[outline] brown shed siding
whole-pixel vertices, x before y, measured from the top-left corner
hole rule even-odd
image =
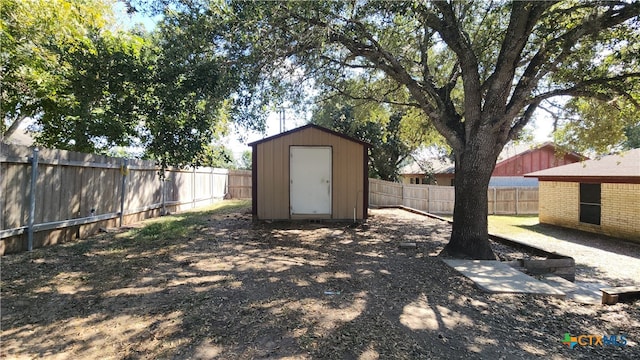
[[[327,146],[332,148],[332,219],[353,219],[353,208],[356,207],[356,218],[361,220],[366,218],[367,194],[365,189],[367,181],[366,166],[367,153],[365,144],[317,128],[312,125],[252,144],[254,161],[254,207],[253,212],[257,219],[268,220],[290,219],[290,190],[289,157],[291,146]]]

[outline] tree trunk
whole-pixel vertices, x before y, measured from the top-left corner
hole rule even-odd
[[[494,168],[497,156],[493,154],[495,142],[485,142],[476,146],[467,146],[461,155],[456,154],[455,175],[455,199],[451,239],[444,249],[447,254],[455,256],[461,256],[476,259],[495,260],[496,258],[490,246],[488,236],[488,202],[487,193],[489,181]]]

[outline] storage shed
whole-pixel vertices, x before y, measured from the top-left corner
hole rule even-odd
[[[323,219],[361,221],[367,219],[368,199],[368,144],[364,142],[316,125],[307,125],[248,144],[252,147],[252,211],[254,220]]]
[[[545,223],[618,237],[640,242],[640,223],[637,218],[640,213],[640,149],[635,149],[619,154],[534,172],[524,176],[539,178],[539,215],[540,223]]]

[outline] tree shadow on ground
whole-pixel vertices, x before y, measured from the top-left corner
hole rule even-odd
[[[456,273],[436,257],[449,238],[449,224],[417,217],[395,216],[393,212],[376,212],[367,224],[356,227],[332,223],[253,223],[245,208],[226,211],[197,212],[151,221],[141,228],[113,234],[101,234],[90,239],[2,258],[2,357],[44,357],[144,359],[159,358],[225,359],[266,358],[370,359],[379,358],[525,358],[548,357],[569,358],[576,355],[561,344],[564,332],[584,333],[621,326],[607,309],[585,308],[567,312],[564,302],[556,299],[481,294],[470,281]],[[639,315],[636,307],[621,305],[613,308],[618,314]],[[638,346],[623,348],[617,354],[633,356],[640,354]],[[603,354],[596,348],[583,350],[579,356]],[[414,249],[399,248],[399,242],[417,242]],[[630,335],[639,338],[638,328],[630,321]]]
[[[635,243],[629,240],[617,238],[600,234],[596,234],[579,230],[566,228],[554,225],[538,223],[534,225],[516,225],[517,227],[560,240],[611,252],[616,254],[629,256],[640,259],[640,243]]]

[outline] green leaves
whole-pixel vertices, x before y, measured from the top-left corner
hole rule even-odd
[[[1,104],[3,116],[2,129],[5,136],[9,136],[24,118],[31,117],[36,120],[35,142],[45,146],[92,153],[103,153],[116,146],[143,146],[145,157],[156,159],[163,165],[195,165],[203,161],[203,154],[216,136],[224,135],[229,119],[229,106],[221,112],[223,102],[234,88],[235,73],[226,69],[214,42],[218,32],[218,21],[209,22],[211,14],[170,11],[151,35],[138,31],[112,31],[111,0],[63,1],[28,0],[23,2],[1,0],[2,4],[2,53],[3,83]]]
[[[224,62],[216,52],[216,44],[210,40],[216,36],[217,30],[216,25],[198,18],[201,14],[185,14],[168,12],[154,35],[155,51],[156,56],[153,62],[153,70],[149,75],[149,97],[144,104],[146,117],[141,138],[145,148],[145,156],[156,159],[163,165],[198,165],[204,163],[212,163],[209,145],[216,137],[221,136],[226,132],[228,107],[223,106],[233,88],[233,74],[225,68]]]
[[[1,44],[2,89],[0,93],[0,108],[3,116],[2,131],[6,130],[6,125],[11,125],[12,132],[24,118],[34,116],[42,112],[44,101],[63,101],[67,100],[60,89],[68,84],[66,75],[70,69],[70,64],[60,57],[62,47],[71,54],[84,50],[90,52],[95,50],[85,45],[92,43],[88,36],[90,30],[101,28],[105,23],[105,16],[108,16],[108,9],[104,2],[97,0],[90,0],[78,3],[65,0],[0,0],[1,18]]]
[[[493,153],[519,133],[541,103],[560,95],[596,98],[604,102],[618,97],[630,100],[639,80],[640,42],[639,3],[559,1],[552,2],[275,2],[163,0],[130,0],[127,4],[163,12],[164,18],[151,34],[111,31],[111,0],[1,0],[2,83],[0,103],[4,119],[2,130],[9,133],[26,117],[37,118],[40,144],[82,151],[101,152],[115,145],[144,145],[146,156],[168,164],[197,164],[200,154],[231,120],[252,129],[263,130],[267,109],[286,101],[294,106],[303,106],[312,87],[320,95],[336,94],[354,100],[352,119],[370,116],[373,123],[388,126],[397,109],[380,105],[401,107],[403,139],[437,130],[458,153],[462,153],[478,139],[492,144]]]
[[[574,149],[581,152],[594,151],[598,154],[608,154],[618,151],[638,147],[640,143],[640,109],[631,101],[620,98],[607,102],[591,99],[583,99],[577,98],[569,101],[566,106],[567,111],[570,116],[560,123],[554,134],[554,140],[560,144]]]
[[[141,100],[146,90],[146,84],[140,80],[148,77],[148,54],[141,49],[149,45],[142,38],[125,34],[103,31],[89,34],[89,42],[82,48],[73,50],[74,44],[65,43],[53,49],[58,53],[58,57],[68,68],[62,75],[65,81],[55,90],[61,97],[48,97],[42,101],[42,113],[38,120],[40,130],[36,135],[36,140],[42,145],[92,153],[105,151],[113,146],[125,146],[130,144],[137,134],[135,128],[141,119]],[[65,134],[60,132],[61,122],[67,127]]]
[[[441,137],[422,113],[414,107],[396,105],[392,106],[386,105],[366,97],[356,99],[342,96],[338,93],[324,94],[328,99],[319,104],[313,111],[312,122],[367,142],[372,145],[369,151],[369,176],[391,181],[397,181],[400,166],[406,158],[421,146],[445,146],[445,140]],[[401,102],[402,98],[407,98],[407,94],[400,91],[386,91],[389,101]],[[358,87],[361,91],[362,83],[354,81],[349,84],[352,94],[358,94]],[[380,82],[377,86],[384,89],[384,82]]]

